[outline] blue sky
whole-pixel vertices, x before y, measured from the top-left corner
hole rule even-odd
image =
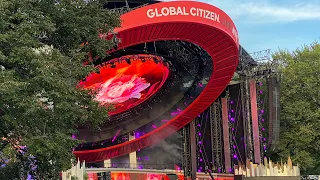
[[[283,49],[287,49],[291,51],[306,44],[308,45],[315,41],[320,41],[320,0],[199,0],[211,4],[223,10],[232,18],[236,25],[239,32],[240,42],[246,50],[250,53],[262,50],[269,49],[276,52],[279,48]]]

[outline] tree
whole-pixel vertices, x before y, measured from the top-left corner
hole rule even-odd
[[[300,164],[301,168],[303,174],[318,174],[320,171],[320,80],[320,44],[316,43],[310,46],[306,46],[291,53],[287,51],[280,51],[275,54],[273,58],[280,61],[282,65],[282,75],[280,88],[281,90],[281,125],[279,149],[277,154],[280,158],[285,159],[290,155],[292,158],[293,162]]]
[[[103,0],[23,0],[1,0],[0,5],[0,163],[0,179],[7,179],[9,174],[12,179],[20,179],[32,175],[34,179],[56,179],[60,172],[71,167],[72,160],[75,160],[71,150],[80,142],[71,137],[73,133],[76,133],[79,126],[85,126],[97,129],[108,117],[108,112],[112,107],[102,107],[92,99],[93,93],[77,88],[77,83],[90,72],[96,70],[91,66],[83,66],[83,61],[87,59],[88,51],[94,56],[105,56],[105,50],[113,48],[113,42],[99,38],[99,35],[111,33],[120,23],[119,15],[103,8]],[[16,169],[20,169],[19,173],[12,174]]]

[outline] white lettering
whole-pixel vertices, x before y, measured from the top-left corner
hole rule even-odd
[[[156,18],[157,17],[161,17],[162,15],[163,14],[159,14],[158,9],[155,9]]]
[[[175,16],[179,15],[186,16],[190,15],[192,16],[196,16],[214,21],[220,23],[219,14],[217,14],[214,12],[207,10],[199,8],[192,7],[189,9],[185,7],[164,7],[160,9],[157,8],[153,9],[148,9],[146,13],[148,18],[152,18],[166,16]]]
[[[220,23],[219,14],[216,14],[215,12],[215,21]]]
[[[148,9],[147,12],[147,17],[152,18],[156,17],[155,16],[154,10],[152,9]]]
[[[210,16],[211,12],[207,10],[205,10],[205,15],[206,13],[205,17],[206,19],[210,19]]]
[[[196,12],[193,11],[196,11],[196,8],[192,7],[190,10],[190,14],[193,16],[196,16]]]
[[[190,14],[186,11],[186,7],[183,7],[183,13],[184,15],[188,15]]]
[[[170,14],[171,16],[176,15],[176,11],[175,7],[169,7]]]
[[[201,9],[198,9],[198,15],[197,16],[203,17],[203,11],[205,10]],[[200,14],[199,15],[199,13],[200,13]]]
[[[170,12],[168,8],[165,7],[161,9],[161,14],[164,16],[168,16]]]
[[[180,6],[179,8],[178,6],[176,15],[183,15],[183,12]]]

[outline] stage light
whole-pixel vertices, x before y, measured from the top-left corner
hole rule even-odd
[[[153,60],[157,65],[159,61],[157,58],[153,58]]]
[[[116,64],[115,66],[114,62],[111,62],[111,68],[116,68]]]
[[[130,65],[131,65],[131,61],[128,57],[126,60],[126,62]]]

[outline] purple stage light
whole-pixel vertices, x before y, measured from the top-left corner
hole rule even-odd
[[[263,85],[262,82],[258,82],[258,85],[261,86]]]
[[[198,135],[201,136],[202,135],[199,131]]]
[[[260,130],[265,131],[265,128],[263,128]]]
[[[203,159],[200,159],[200,162],[203,162]]]
[[[183,110],[180,108],[178,108],[177,111],[181,112]]]
[[[117,137],[120,132],[120,128],[116,133],[112,140],[113,143],[115,141]]]
[[[197,143],[202,144],[202,141],[200,141]]]
[[[232,117],[229,119],[233,122],[236,120],[234,119],[236,118]]]
[[[234,113],[236,111],[232,109],[231,112]]]
[[[202,150],[200,148],[199,152],[202,153]]]
[[[173,116],[175,116],[181,113],[177,111],[175,112],[171,112],[172,117]]]
[[[76,135],[74,134],[72,134],[72,139],[76,139]]]
[[[230,104],[234,104],[234,101],[230,101]]]
[[[155,130],[157,127],[157,126],[153,124],[152,126]]]
[[[261,111],[260,109],[260,113],[263,114],[264,112],[263,108]]]
[[[234,159],[237,159],[238,157],[235,153],[233,156]]]
[[[261,121],[264,122],[266,120],[262,118]]]
[[[169,120],[160,120],[163,122],[167,122],[171,120]]]
[[[236,145],[233,145],[233,148],[236,149]]]
[[[135,138],[139,138],[140,136],[140,132],[135,132]]]
[[[232,132],[233,131],[236,129],[232,128]]]
[[[197,124],[198,127],[202,126],[200,125],[202,124]]]

